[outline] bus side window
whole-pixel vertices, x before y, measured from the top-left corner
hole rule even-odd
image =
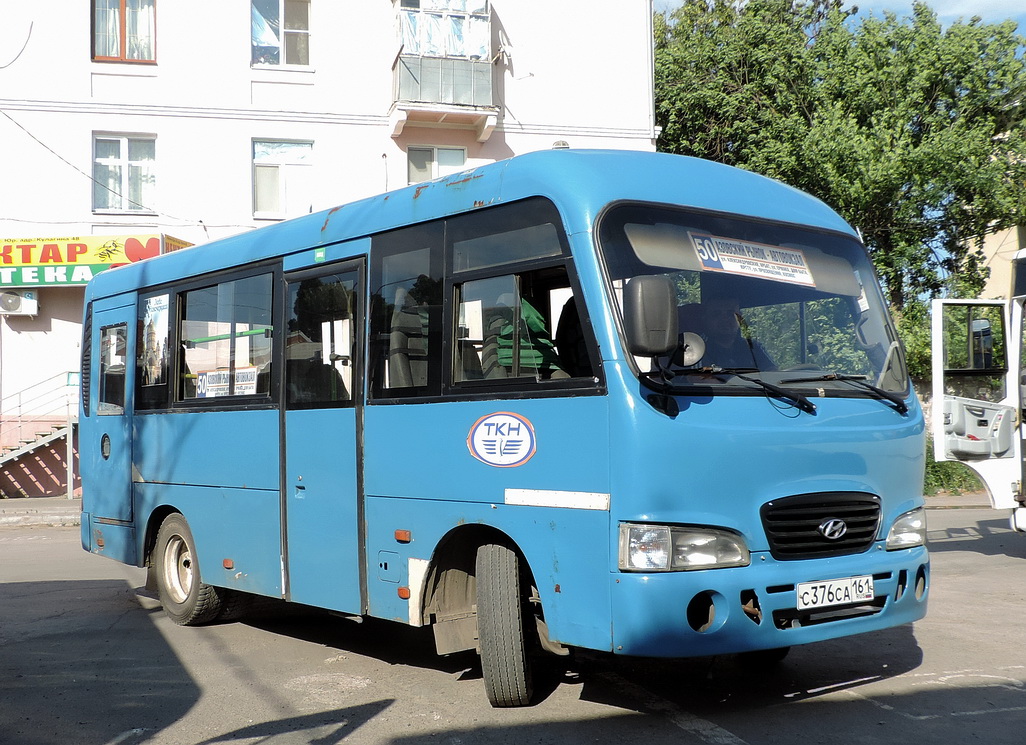
[[[441,257],[443,225],[439,222],[414,226],[379,235],[373,239],[373,256],[371,264],[371,336],[369,368],[371,396],[377,398],[437,395],[440,391],[441,367],[442,286]]]
[[[340,405],[352,405],[355,331],[353,313],[356,306],[355,290],[358,273],[354,271],[307,279],[292,285],[288,295],[289,318],[287,324],[286,353],[286,401],[289,407]]]
[[[100,334],[99,384],[97,413],[101,415],[119,415],[124,412],[125,400],[127,333],[127,324],[118,324],[114,326],[102,328]]]
[[[454,383],[514,378],[540,381],[592,376],[579,314],[563,268],[559,268],[473,280],[457,286],[458,308],[456,355],[453,373]]]
[[[271,358],[273,336],[272,311],[272,274],[265,273],[187,291],[180,295],[181,318],[179,328],[180,362],[179,400],[249,395],[269,395]]]

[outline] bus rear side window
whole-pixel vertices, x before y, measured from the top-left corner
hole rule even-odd
[[[268,273],[185,292],[180,296],[181,318],[180,327],[179,400],[269,394],[273,332],[272,319],[272,275]]]
[[[443,227],[441,222],[407,228],[378,236],[374,239],[375,258],[371,268],[372,331],[370,385],[373,398],[437,395],[440,391],[441,367],[442,285],[441,256]]]
[[[102,328],[100,332],[99,382],[97,413],[101,415],[119,415],[124,413],[125,399],[127,324],[118,324]]]

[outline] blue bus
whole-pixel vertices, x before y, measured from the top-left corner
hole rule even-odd
[[[86,290],[80,435],[84,549],[147,570],[168,616],[183,625],[234,618],[257,595],[432,629],[438,654],[478,651],[488,700],[497,707],[528,704],[538,658],[586,649],[629,655],[679,657],[743,653],[779,659],[790,647],[909,623],[925,615],[929,580],[923,503],[924,421],[872,265],[854,230],[820,201],[770,179],[709,162],[656,153],[560,150],[533,153],[99,274]]]

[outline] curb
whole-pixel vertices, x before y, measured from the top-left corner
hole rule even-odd
[[[0,527],[40,526],[51,527],[72,527],[81,525],[81,499],[51,498],[29,498],[0,499]]]

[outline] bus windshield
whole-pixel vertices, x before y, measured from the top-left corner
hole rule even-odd
[[[646,205],[613,207],[599,226],[600,245],[618,313],[622,313],[623,288],[634,276],[659,274],[669,278],[676,291],[679,343],[677,350],[664,358],[635,359],[643,375],[655,371],[679,393],[737,393],[759,388],[752,379],[794,390],[813,389],[821,396],[884,395],[907,392],[907,375],[901,346],[889,318],[869,259],[863,247],[851,237],[778,223]]]

